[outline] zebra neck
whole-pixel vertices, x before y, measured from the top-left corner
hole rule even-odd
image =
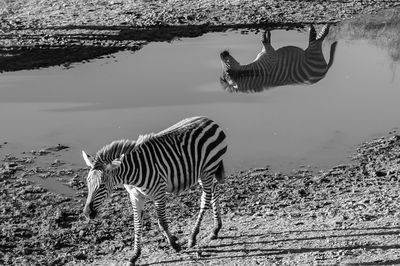
[[[157,173],[157,169],[158,162],[153,150],[150,145],[148,141],[147,141],[139,145],[126,156],[122,163],[120,168],[116,169],[115,175],[115,179],[118,184],[128,184],[146,190],[148,187],[148,181],[154,179],[154,177]]]
[[[278,61],[278,56],[275,50],[267,49],[269,50],[264,50],[257,56],[256,60],[249,64],[245,65],[240,65],[238,73],[239,72],[246,73],[251,76],[256,74],[260,74],[260,70],[262,70],[262,75],[265,75],[271,73],[274,68],[275,68]]]
[[[120,184],[122,184],[122,181],[121,183],[118,177],[118,169],[116,169],[112,171],[109,174],[109,178],[108,182],[110,187],[113,188],[117,185]]]
[[[113,187],[116,185],[127,184],[126,182],[126,178],[121,168],[117,168],[117,169],[112,170],[110,174],[110,182]]]

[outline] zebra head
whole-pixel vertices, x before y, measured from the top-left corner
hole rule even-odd
[[[92,161],[91,156],[82,151],[83,157],[86,163],[90,168],[87,178],[87,182],[88,192],[87,200],[83,212],[84,216],[90,219],[94,219],[97,215],[99,209],[101,205],[111,192],[114,184],[114,181],[112,177],[112,171],[119,167],[124,156],[123,154],[120,158],[113,161],[108,165],[105,166]]]
[[[239,69],[240,65],[240,63],[235,59],[231,56],[229,52],[225,50],[220,55],[221,61],[224,71],[228,72],[228,73]]]
[[[234,77],[234,73],[238,71],[240,67],[240,63],[230,55],[228,51],[224,50],[220,55],[223,70],[223,74],[220,78],[220,83],[224,89],[228,89],[232,88],[237,89],[237,84],[232,78],[233,75]]]

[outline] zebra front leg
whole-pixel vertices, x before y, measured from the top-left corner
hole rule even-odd
[[[315,29],[313,25],[310,25],[309,34],[309,43],[310,43],[316,40],[317,38],[317,34]]]
[[[177,252],[181,251],[181,246],[177,243],[176,242],[177,238],[173,235],[170,232],[168,226],[168,222],[166,218],[166,197],[164,192],[163,195],[159,198],[155,199],[156,212],[157,212],[158,219],[158,223],[160,228],[164,233],[164,234],[172,248]]]
[[[132,186],[128,185],[124,185],[129,194],[133,209],[134,215],[134,228],[135,232],[134,247],[133,255],[130,259],[130,261],[127,265],[135,265],[135,264],[139,257],[141,253],[141,247],[142,229],[143,207],[144,207],[145,199],[144,195],[137,190]]]
[[[212,196],[211,189],[212,183],[212,179],[210,178],[207,183],[203,183],[200,179],[199,182],[203,189],[201,200],[200,211],[194,228],[192,232],[188,243],[188,247],[191,248],[196,245],[196,238],[199,232],[201,223],[202,220],[206,209],[208,209],[210,205],[210,203]]]

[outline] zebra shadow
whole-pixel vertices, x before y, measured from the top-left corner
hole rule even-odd
[[[245,241],[233,243],[213,245],[207,245],[207,248],[218,248],[238,246],[242,246],[256,244],[272,244],[289,242],[300,241],[324,240],[328,238],[332,239],[339,238],[357,237],[357,238],[361,237],[376,236],[385,236],[396,235],[396,236],[400,234],[400,229],[399,231],[397,226],[393,228],[385,228],[385,231],[377,232],[348,233],[336,234],[330,234],[328,235],[324,234],[319,236],[305,237],[292,238],[288,238],[269,240],[264,241],[259,239],[266,238],[271,238],[269,237],[275,233],[262,234],[256,235],[258,234],[249,235],[243,235],[249,238],[258,238],[254,241]],[[306,233],[311,231],[302,231],[302,233],[306,232]],[[285,232],[285,234],[291,233],[293,232]],[[227,239],[228,237],[224,237]]]
[[[333,63],[337,44],[337,41],[332,43],[330,49],[330,57],[327,64],[322,51],[322,45],[323,41],[329,32],[329,25],[324,26],[318,35],[315,29],[311,24],[310,29],[308,47],[304,50],[295,46],[286,46],[275,50],[271,44],[271,31],[265,31],[262,37],[262,42],[263,46],[261,51],[253,62],[242,66],[237,60],[232,57],[228,51],[223,51],[220,55],[223,68],[223,73],[220,82],[224,90],[231,92],[240,92],[244,93],[255,92],[260,92],[269,88],[287,85],[304,84],[313,84],[324,78]]]
[[[279,256],[301,254],[346,251],[356,251],[362,249],[367,251],[374,250],[380,250],[384,251],[389,250],[396,250],[400,249],[400,245],[396,244],[377,245],[363,244],[358,244],[356,245],[325,247],[319,247],[309,248],[305,247],[297,248],[274,248],[270,249],[266,248],[232,249],[228,250],[208,249],[202,250],[202,253],[207,253],[209,254],[204,254],[195,258],[175,259],[166,260],[141,264],[142,265],[172,265],[183,262],[187,263],[196,262],[212,263],[214,261],[229,259],[244,259],[268,257],[272,259],[273,256]],[[346,265],[398,265],[399,259],[393,260],[381,260],[369,262],[351,263]]]
[[[288,237],[286,235],[297,231],[287,231],[279,233],[271,232],[259,234],[242,234],[239,236],[223,236],[220,243],[210,243],[192,250],[187,250],[182,252],[186,256],[178,258],[173,258],[156,262],[149,262],[142,265],[155,265],[178,264],[183,262],[211,263],[214,261],[229,259],[244,259],[266,257],[272,259],[276,256],[281,257],[286,255],[316,253],[347,251],[353,251],[362,249],[367,251],[380,250],[400,250],[400,244],[396,243],[387,243],[387,237],[400,235],[399,227],[372,227],[370,228],[358,228],[319,230],[306,230],[297,232],[307,235],[298,237]],[[378,261],[349,264],[347,265],[391,265],[399,260],[378,260]],[[349,238],[359,239],[363,237],[381,237],[381,240],[375,239],[373,244],[367,241],[363,243],[355,242],[347,242]],[[345,245],[340,244],[337,240],[343,239]],[[333,242],[325,242],[330,238]],[[316,232],[321,234],[315,236]],[[350,233],[349,230],[356,231]],[[277,235],[282,235],[277,239]],[[319,242],[310,243],[320,240]],[[338,232],[339,230],[344,232]]]
[[[386,265],[390,266],[395,265],[400,265],[400,259],[391,259],[387,260],[378,260],[366,262],[354,263],[349,263],[348,266],[369,266]]]

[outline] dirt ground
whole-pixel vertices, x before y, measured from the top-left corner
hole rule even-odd
[[[187,239],[198,210],[199,187],[177,196],[170,196],[168,208],[172,231],[176,234],[184,249],[179,253],[174,252],[166,243],[157,225],[153,205],[149,202],[145,208],[143,252],[138,265],[390,265],[400,264],[400,214],[399,203],[400,135],[393,135],[362,144],[357,150],[352,164],[339,166],[314,174],[305,167],[289,174],[274,173],[266,169],[254,169],[228,176],[225,184],[220,188],[223,223],[220,239],[209,241],[207,237],[212,221],[210,213],[206,217],[199,236],[198,245],[192,249],[187,249]],[[58,153],[69,152],[56,146],[15,156],[9,154],[4,157],[0,171],[0,264],[7,265],[123,265],[131,254],[134,237],[132,213],[127,194],[122,188],[117,188],[111,199],[106,202],[99,219],[88,222],[81,216],[86,194],[84,181],[87,169],[77,168],[59,160],[51,161]],[[76,195],[66,196],[51,192],[33,182],[35,177],[43,179],[54,179],[67,185]]]
[[[208,241],[207,236],[211,223],[211,215],[206,216],[197,246],[192,249],[186,248],[187,238],[198,210],[199,189],[195,188],[178,196],[172,196],[168,206],[172,232],[176,233],[184,249],[178,254],[167,245],[156,224],[154,206],[150,203],[146,205],[144,241],[139,265],[396,265],[400,264],[400,199],[399,195],[400,137],[392,132],[388,136],[361,144],[355,152],[353,163],[314,173],[303,167],[289,174],[275,173],[267,169],[253,169],[230,175],[222,187],[221,207],[223,214],[223,227],[218,240]],[[149,41],[162,41],[184,36],[197,36],[207,31],[227,29],[233,27],[301,27],[309,23],[337,22],[361,14],[373,14],[383,8],[399,6],[399,1],[217,1],[107,1],[103,0],[81,1],[8,0],[0,3],[1,24],[0,45],[0,71],[12,71],[80,61],[124,49],[138,49]],[[120,187],[105,204],[100,219],[88,223],[81,215],[86,196],[85,177],[87,170],[58,159],[60,154],[69,152],[67,147],[57,145],[19,154],[7,153],[9,143],[0,143],[0,265],[123,265],[130,256],[134,237],[132,213],[127,193]],[[42,183],[53,182],[65,184],[69,192],[66,196],[37,185],[37,179]],[[394,49],[392,56],[398,58],[398,49]]]

